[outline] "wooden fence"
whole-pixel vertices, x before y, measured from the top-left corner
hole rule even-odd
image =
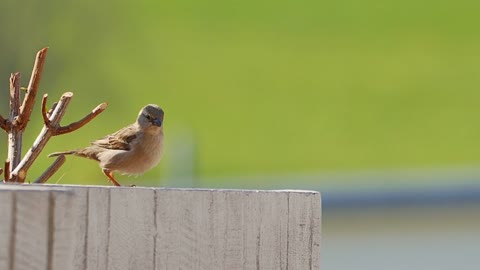
[[[320,244],[321,210],[320,193],[311,191],[263,191],[149,188],[133,187],[68,186],[0,185],[0,270],[89,270],[130,269],[134,270],[153,269],[198,269],[204,270],[227,269],[320,269]]]

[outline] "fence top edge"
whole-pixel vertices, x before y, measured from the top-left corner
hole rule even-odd
[[[240,189],[221,189],[199,188],[181,188],[159,187],[145,187],[141,186],[129,187],[116,187],[112,186],[90,185],[72,185],[44,184],[35,184],[13,185],[4,185],[0,184],[0,190],[12,190],[10,189],[19,190],[59,190],[63,191],[65,190],[80,189],[84,188],[85,189],[93,188],[98,189],[107,189],[114,190],[118,189],[141,190],[171,191],[175,191],[182,192],[180,191],[194,192],[223,192],[228,193],[232,192],[251,193],[289,193],[312,194],[320,194],[320,191],[288,189],[272,190]]]
[[[4,184],[0,184],[0,192],[17,191],[32,191],[51,192],[55,192],[68,193],[72,192],[72,189],[66,186],[49,186],[48,188],[41,186],[43,185],[26,184],[22,184],[8,183],[9,184],[2,183]]]

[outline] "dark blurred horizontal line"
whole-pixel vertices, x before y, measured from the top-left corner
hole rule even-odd
[[[301,174],[261,175],[246,177],[219,178],[212,180],[199,179],[199,183],[220,183],[216,186],[208,186],[219,188],[270,189],[298,189],[315,190],[321,192],[323,209],[327,211],[331,209],[380,208],[407,207],[447,207],[464,204],[480,204],[480,167],[465,167],[460,168],[417,169],[403,170],[384,170],[362,171],[346,173],[314,174]]]
[[[480,204],[480,184],[476,185],[460,186],[454,186],[438,188],[427,188],[384,190],[341,191],[332,191],[324,190],[322,193],[322,205],[325,210],[336,208],[363,208],[367,207],[372,208],[410,207],[413,206],[430,206],[435,207],[450,206],[458,204],[465,204],[476,203]]]

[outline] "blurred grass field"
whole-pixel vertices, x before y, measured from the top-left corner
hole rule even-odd
[[[140,108],[147,103],[157,103],[165,109],[167,145],[186,132],[194,136],[198,175],[202,177],[390,169],[476,166],[480,162],[479,151],[480,125],[476,124],[480,109],[480,62],[479,1],[377,1],[238,1],[181,1],[162,3],[153,1],[121,2],[29,2],[4,1],[0,2],[0,75],[3,79],[0,112],[5,116],[8,111],[8,77],[10,72],[22,71],[23,85],[27,84],[36,51],[45,46],[51,47],[39,93],[49,92],[51,102],[70,89],[75,95],[63,123],[77,120],[100,102],[106,101],[111,105],[102,115],[77,132],[52,139],[30,174],[35,177],[50,163],[45,154],[54,151],[80,147],[133,121]],[[70,159],[51,181],[63,183],[106,183],[97,165],[87,160]],[[163,164],[141,179],[168,178],[169,155],[176,150],[168,147]],[[25,137],[28,148],[40,129],[39,101]],[[0,145],[1,152],[6,156],[6,143]]]

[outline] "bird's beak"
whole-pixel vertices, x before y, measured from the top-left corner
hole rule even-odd
[[[162,125],[162,120],[160,119],[154,119],[152,122],[153,125],[161,127]]]

